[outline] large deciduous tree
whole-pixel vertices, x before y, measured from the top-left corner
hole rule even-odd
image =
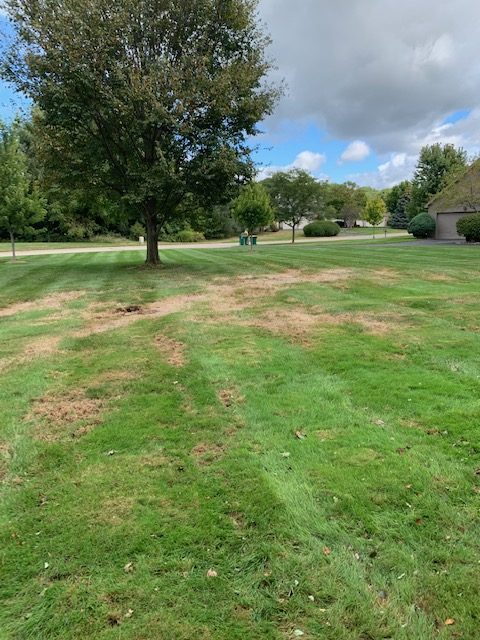
[[[442,145],[438,143],[423,147],[420,154],[412,184],[412,192],[409,207],[409,214],[410,218],[425,212],[427,204],[432,197],[437,194],[463,169],[467,166],[467,155],[465,150],[456,148],[451,144]]]
[[[16,239],[18,235],[32,229],[32,225],[42,220],[45,214],[44,202],[29,175],[27,158],[22,150],[15,124],[9,128],[0,127],[0,230],[4,230],[8,233],[11,243],[13,260],[16,256],[15,247]]]
[[[231,199],[235,184],[248,180],[253,170],[247,140],[257,132],[256,124],[272,110],[278,91],[263,81],[271,66],[264,54],[268,41],[257,24],[256,0],[6,0],[10,16],[16,28],[18,42],[11,48],[3,74],[32,99],[41,110],[43,143],[49,159],[57,165],[57,174],[95,192],[102,190],[119,193],[128,206],[135,208],[147,228],[147,264],[159,264],[158,236],[160,228],[175,219],[177,210],[185,199],[192,196],[207,203]]]
[[[292,243],[295,243],[295,232],[302,220],[317,217],[320,213],[320,190],[318,181],[306,171],[298,168],[283,172],[278,172],[263,181],[270,195],[274,209],[276,219],[292,228]]]

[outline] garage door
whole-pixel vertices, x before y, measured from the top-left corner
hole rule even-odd
[[[437,216],[436,239],[441,240],[454,240],[462,238],[457,234],[456,225],[457,221],[467,214],[455,213],[438,213]]]

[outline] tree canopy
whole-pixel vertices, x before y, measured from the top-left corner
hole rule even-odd
[[[424,212],[427,204],[432,197],[438,193],[463,169],[467,166],[467,155],[465,150],[456,148],[451,144],[442,145],[438,143],[423,147],[420,154],[412,184],[411,200],[409,206],[409,217],[412,218]]]
[[[278,172],[261,182],[269,192],[274,210],[275,217],[279,222],[283,222],[292,228],[292,244],[295,240],[295,231],[302,220],[318,217],[321,212],[319,182],[306,171],[298,169],[282,172]]]
[[[36,223],[42,220],[45,214],[44,202],[28,173],[28,162],[20,144],[16,122],[10,128],[0,126],[0,228],[8,232],[12,246],[12,254],[15,259],[15,241],[18,234],[30,228]]]
[[[253,183],[244,187],[239,195],[233,203],[232,208],[232,213],[238,221],[247,231],[250,236],[256,229],[266,226],[273,221],[273,211],[269,195],[265,188],[261,184]]]
[[[255,0],[154,0],[8,0],[7,5],[17,31],[18,41],[8,55],[3,74],[36,103],[42,115],[38,130],[44,154],[59,180],[68,180],[94,192],[115,193],[145,222],[147,233],[147,263],[158,264],[158,230],[174,219],[180,206],[192,193],[200,202],[213,203],[231,199],[235,186],[248,180],[253,171],[247,140],[257,133],[257,123],[272,111],[278,92],[263,81],[271,65],[264,55],[268,40],[257,25]]]

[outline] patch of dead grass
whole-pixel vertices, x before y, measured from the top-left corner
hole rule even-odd
[[[94,516],[94,520],[99,523],[104,525],[117,526],[122,524],[131,517],[135,504],[135,500],[133,497],[124,496],[120,497],[109,498],[101,502],[100,507]]]
[[[85,337],[127,327],[141,319],[158,318],[188,310],[196,303],[204,299],[203,294],[193,295],[187,295],[175,296],[141,306],[133,305],[126,307],[109,307],[101,309],[94,305],[90,307],[85,311],[84,316],[86,320],[86,326],[82,329],[74,334],[77,337]]]
[[[85,295],[85,291],[70,291],[51,294],[37,300],[14,303],[6,307],[0,309],[0,317],[8,317],[23,313],[45,309],[52,310],[62,309],[64,305],[72,301],[76,300]]]
[[[186,361],[185,356],[185,345],[178,341],[172,339],[162,334],[158,334],[155,339],[155,345],[162,355],[170,365],[179,368],[183,367]]]
[[[225,452],[225,446],[211,443],[199,443],[192,449],[191,454],[199,466],[208,466],[222,458]]]
[[[55,442],[63,439],[67,434],[74,438],[78,438],[87,434],[101,422],[101,415],[105,406],[105,399],[90,398],[85,395],[85,391],[80,389],[60,394],[51,393],[41,398],[34,400],[33,407],[29,417],[37,420],[34,434],[37,439],[47,442]]]
[[[7,474],[10,457],[10,448],[8,444],[4,443],[0,443],[0,483],[4,480]]]
[[[232,388],[223,389],[218,392],[218,397],[220,401],[224,406],[225,408],[229,408],[236,404],[240,404],[244,401],[244,397],[240,395],[236,389]]]
[[[315,329],[331,325],[335,326],[349,324],[358,324],[366,331],[376,335],[384,335],[395,329],[398,325],[398,318],[380,319],[373,315],[365,312],[351,312],[335,314],[325,313],[314,308],[308,309],[300,306],[289,308],[269,309],[260,316],[252,321],[248,321],[247,324],[268,330],[294,342],[300,342],[306,345],[310,344],[309,338]]]
[[[61,336],[41,336],[41,337],[33,339],[27,344],[21,352],[12,357],[0,359],[0,372],[10,368],[10,367],[22,365],[38,358],[51,356],[58,352],[61,340]]]

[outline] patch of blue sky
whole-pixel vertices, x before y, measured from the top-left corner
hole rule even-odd
[[[469,117],[471,113],[471,109],[462,109],[454,112],[447,117],[441,124],[454,124]]]

